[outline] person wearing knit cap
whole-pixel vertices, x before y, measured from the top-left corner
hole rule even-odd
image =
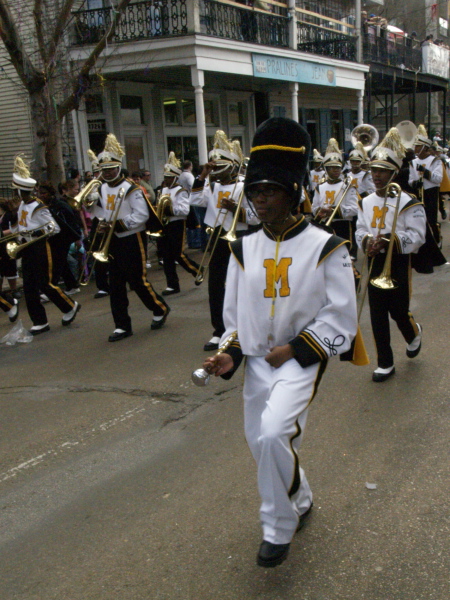
[[[438,221],[438,213],[439,193],[440,187],[443,177],[443,166],[441,161],[431,152],[432,140],[428,138],[426,130],[423,125],[419,125],[416,136],[414,147],[416,158],[410,163],[410,170],[409,183],[413,188],[415,192],[423,201],[428,223],[435,242],[440,246],[441,236]]]
[[[160,329],[164,324],[171,309],[156,292],[147,280],[146,263],[147,235],[146,231],[157,218],[151,205],[145,198],[139,186],[124,177],[122,173],[122,158],[125,152],[113,134],[108,134],[105,143],[105,150],[98,156],[103,182],[99,190],[99,198],[92,208],[91,213],[100,220],[99,233],[104,233],[106,240],[110,228],[114,226],[108,251],[110,302],[115,329],[108,339],[112,343],[133,335],[130,315],[128,311],[127,283],[135,292],[146,308],[153,313],[151,330]]]
[[[406,354],[410,359],[415,357],[420,353],[422,342],[422,328],[415,320],[409,309],[411,286],[411,257],[425,243],[426,218],[423,204],[414,196],[402,191],[398,198],[390,197],[389,185],[402,165],[405,152],[397,129],[393,127],[372,154],[371,171],[376,191],[359,201],[356,237],[357,245],[368,255],[370,277],[368,292],[371,323],[377,354],[377,367],[372,376],[374,382],[384,382],[395,373],[394,357],[391,345],[389,316],[395,321],[406,343]],[[385,266],[387,246],[394,236],[391,273],[396,286],[392,289],[386,289],[375,286],[372,281],[382,273]],[[392,231],[396,202],[399,206],[395,231]]]
[[[317,149],[314,149],[313,152],[313,160],[312,158],[313,168],[309,174],[309,185],[308,192],[309,190],[310,199],[312,199],[317,186],[326,175],[325,171],[322,164],[323,160],[323,157]]]
[[[44,306],[41,304],[40,293],[45,294],[57,307],[63,313],[62,325],[66,326],[72,323],[81,307],[79,303],[74,301],[68,296],[53,282],[53,266],[52,249],[47,237],[60,233],[60,227],[52,216],[48,207],[40,200],[33,195],[37,182],[30,175],[29,169],[20,156],[15,156],[12,186],[17,190],[21,200],[17,213],[17,221],[12,228],[13,232],[18,234],[17,243],[29,242],[40,236],[47,235],[21,250],[23,287],[28,313],[33,324],[29,332],[34,336],[47,332],[50,328]]]
[[[215,135],[213,148],[209,154],[209,160],[203,167],[202,171],[193,183],[190,198],[191,205],[206,207],[204,223],[213,230],[209,244],[211,249],[216,247],[210,256],[208,271],[208,290],[211,321],[213,329],[213,336],[204,346],[205,351],[217,350],[220,338],[225,330],[223,319],[223,304],[225,292],[225,282],[230,253],[228,242],[220,238],[231,228],[235,213],[238,209],[239,200],[244,184],[240,177],[243,168],[244,158],[238,141],[230,141],[223,131],[218,130]],[[239,237],[248,232],[249,225],[256,225],[260,222],[250,209],[245,197],[243,197],[235,233]],[[205,185],[208,178],[210,185]]]
[[[260,229],[230,244],[232,254],[229,261],[224,309],[225,330],[221,343],[234,333],[236,337],[227,350],[205,360],[204,369],[228,379],[232,376],[245,356],[244,411],[246,438],[257,465],[259,491],[261,498],[260,516],[264,538],[257,553],[257,565],[274,568],[286,559],[294,534],[304,525],[312,507],[312,493],[304,472],[299,465],[298,453],[307,418],[308,407],[315,395],[329,358],[348,351],[357,331],[356,301],[351,262],[346,241],[306,221],[305,216],[296,214],[310,151],[310,137],[303,127],[290,119],[272,118],[261,124],[255,133],[245,183],[245,193],[262,224]]]
[[[188,190],[178,184],[178,178],[182,172],[180,163],[173,152],[170,152],[168,160],[164,167],[164,186],[161,191],[161,197],[170,196],[170,205],[166,207],[165,221],[160,242],[160,247],[167,286],[161,295],[166,296],[176,294],[180,292],[179,278],[176,269],[176,262],[195,278],[199,269],[199,265],[184,253],[184,249],[186,234],[186,221],[190,206]]]

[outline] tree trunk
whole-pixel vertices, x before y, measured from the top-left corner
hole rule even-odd
[[[61,130],[61,123],[58,119],[55,102],[51,99],[56,96],[46,87],[45,87],[30,94],[30,107],[33,126],[34,144],[34,151],[33,160],[31,167],[33,177],[39,180],[50,180],[55,187],[65,179],[62,153]]]

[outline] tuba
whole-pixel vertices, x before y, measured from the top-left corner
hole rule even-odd
[[[368,153],[377,146],[379,139],[379,134],[376,128],[369,124],[362,124],[357,126],[352,130],[351,137],[352,146],[356,146],[356,142],[361,142],[363,146],[365,151]]]

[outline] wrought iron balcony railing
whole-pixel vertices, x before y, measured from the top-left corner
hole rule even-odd
[[[356,38],[350,35],[346,35],[337,31],[329,29],[303,22],[297,20],[297,46],[298,50],[309,53],[326,56],[342,60],[352,61],[356,61]]]
[[[149,0],[129,4],[120,20],[113,38],[113,43],[128,42],[165,36],[179,36],[188,34],[187,21],[187,5],[189,0]],[[79,11],[75,13],[72,44],[77,45],[95,44],[99,41],[111,25],[112,8],[107,8]]]
[[[289,39],[287,10],[277,6],[279,14],[269,14],[252,10],[250,7],[239,7],[218,2],[214,0],[205,0],[201,3],[200,12],[200,20],[202,33],[221,38],[279,47],[289,47]]]
[[[363,59],[365,63],[378,63],[389,66],[418,72],[422,70],[422,49],[419,47],[413,47],[413,40],[404,36],[399,36],[391,33],[387,30],[375,26],[363,27]]]

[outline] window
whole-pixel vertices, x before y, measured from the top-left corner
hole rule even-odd
[[[125,125],[140,125],[144,124],[143,109],[142,96],[122,96],[121,94],[120,99],[121,116],[122,120]]]
[[[188,126],[196,124],[196,110],[194,98],[184,98],[172,96],[163,99],[165,125],[176,126]],[[218,125],[218,110],[216,100],[210,99],[204,99],[204,103],[205,119],[206,125]]]
[[[85,98],[86,113],[89,114],[99,114],[97,113],[103,114],[103,100],[101,94],[94,94],[90,95],[86,95]]]
[[[192,100],[181,99],[182,107],[182,112],[183,124],[195,124],[196,122],[195,102],[192,98]],[[206,118],[206,113],[205,116]]]
[[[341,116],[341,110],[331,110],[331,129],[332,137],[336,139],[338,143],[341,149],[343,145],[342,135]]]
[[[237,126],[246,126],[246,121],[244,109],[244,102],[239,101],[235,102],[229,104],[229,121],[230,127]]]
[[[165,123],[169,125],[179,125],[179,120],[177,106],[177,98],[165,98],[164,101],[164,113]]]

